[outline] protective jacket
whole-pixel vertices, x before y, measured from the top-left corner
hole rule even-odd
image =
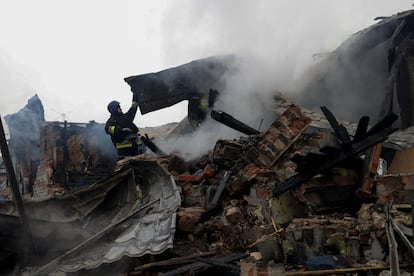
[[[137,103],[133,102],[132,106],[129,109],[126,113],[113,112],[110,117],[107,121],[105,125],[105,130],[107,134],[109,134],[114,145],[117,150],[119,160],[126,156],[132,156],[144,153],[146,150],[145,145],[143,145],[138,133],[139,129],[133,122],[137,111]]]

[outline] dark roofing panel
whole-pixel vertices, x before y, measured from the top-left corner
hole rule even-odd
[[[221,90],[225,84],[225,75],[234,65],[235,57],[230,55],[228,56],[215,56],[197,60],[175,67],[171,68],[155,73],[151,73],[128,77],[124,79],[131,87],[132,92],[138,96],[140,110],[142,114],[154,111],[171,106],[181,101],[190,99],[202,93],[208,93],[210,88]]]

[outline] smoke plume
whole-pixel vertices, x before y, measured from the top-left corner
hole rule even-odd
[[[360,115],[378,116],[378,108],[366,111],[367,101],[375,101],[368,104],[376,106],[381,105],[381,98],[371,93],[363,95],[358,94],[360,90],[378,92],[384,82],[384,70],[369,71],[371,67],[384,65],[383,45],[380,45],[360,61],[363,66],[360,72],[352,74],[349,69],[353,66],[345,63],[354,61],[344,61],[347,70],[345,78],[340,70],[334,71],[324,70],[332,75],[328,87],[335,92],[321,97],[307,91],[318,88],[310,81],[322,71],[321,67],[311,70],[316,64],[314,57],[318,54],[332,52],[354,33],[375,23],[374,18],[378,16],[390,16],[409,7],[405,1],[358,1],[334,2],[325,0],[309,1],[207,1],[180,1],[180,3],[171,3],[165,15],[162,34],[165,59],[171,66],[207,56],[225,54],[234,54],[241,57],[238,74],[228,76],[225,91],[218,91],[221,93],[216,107],[256,129],[263,122],[262,131],[276,118],[272,111],[272,97],[277,90],[309,109],[325,105],[342,119],[358,119]],[[211,143],[224,135],[223,128],[219,123],[210,122],[205,125],[209,132],[204,132],[202,127],[198,130],[199,134],[192,134],[192,139],[201,139],[199,144],[207,145],[206,139]],[[182,148],[177,147],[180,143],[176,142],[177,150],[182,151],[187,155],[193,156],[201,153],[201,147],[190,148],[185,141]]]

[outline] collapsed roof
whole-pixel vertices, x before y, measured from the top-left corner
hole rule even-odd
[[[412,36],[414,32],[414,12],[410,10],[392,16],[383,18],[377,23],[356,33],[343,43],[336,50],[318,57],[318,61],[307,73],[300,93],[293,100],[304,107],[318,110],[321,105],[326,106],[333,110],[339,119],[356,122],[360,117],[368,115],[374,122],[387,113],[393,111],[400,116],[399,125],[404,128],[414,125],[413,109],[414,105],[411,69],[412,65]]]
[[[225,82],[226,74],[231,74],[236,68],[236,57],[231,55],[225,56],[215,56],[192,61],[192,62],[175,67],[163,70],[159,72],[127,77],[125,81],[130,85],[132,92],[136,94],[139,100],[138,104],[141,112],[143,114],[171,106],[182,101],[196,98],[208,93],[209,89],[216,89],[222,91],[225,87]]]
[[[181,198],[178,189],[170,175],[155,161],[147,160],[131,160],[115,173],[87,188],[60,198],[56,198],[51,202],[32,204],[35,210],[40,210],[42,204],[48,204],[52,210],[63,210],[74,207],[79,210],[70,212],[66,211],[61,214],[60,220],[70,219],[74,221],[72,227],[86,230],[90,234],[79,245],[41,267],[36,273],[41,275],[52,272],[58,269],[67,272],[73,272],[85,269],[93,269],[105,263],[112,263],[119,260],[124,256],[137,257],[147,254],[159,254],[172,247],[175,233],[176,212],[180,205]],[[78,213],[81,217],[67,217],[72,213]],[[65,206],[57,208],[61,203]],[[51,220],[46,218],[42,220]],[[63,242],[59,240],[55,242]]]

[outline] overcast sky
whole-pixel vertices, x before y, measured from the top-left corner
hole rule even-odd
[[[91,120],[104,123],[109,115],[106,109],[107,103],[114,99],[119,100],[125,111],[130,104],[132,93],[123,79],[129,76],[158,71],[197,59],[220,54],[237,54],[255,56],[258,62],[268,63],[266,68],[274,68],[273,75],[298,74],[311,63],[313,53],[331,51],[352,34],[375,23],[374,18],[378,16],[389,16],[401,11],[411,9],[414,1],[392,0],[304,0],[300,1],[280,0],[207,0],[162,0],[140,1],[73,0],[69,1],[49,0],[24,1],[14,0],[0,0],[0,113],[2,117],[16,112],[27,104],[28,99],[37,94],[44,105],[46,121],[65,120],[76,122],[87,122]],[[135,122],[138,126],[156,126],[180,120],[186,115],[186,102],[173,107],[141,116],[138,112]],[[258,82],[266,76],[258,73],[251,76]]]

